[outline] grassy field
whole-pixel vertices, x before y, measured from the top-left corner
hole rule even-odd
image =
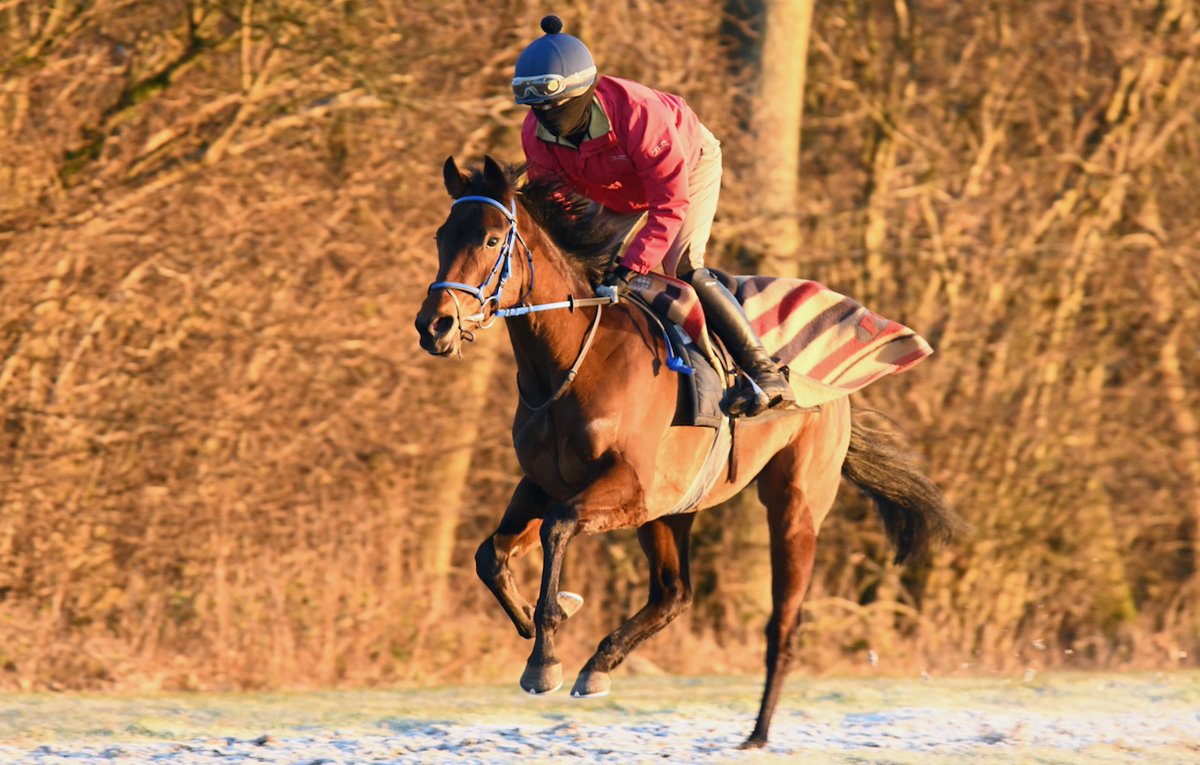
[[[0,696],[0,760],[12,763],[75,762],[203,762],[242,759],[265,762],[503,762],[601,758],[613,762],[684,761],[788,761],[801,756],[817,762],[1026,763],[1193,762],[1200,758],[1200,673],[1124,675],[1060,674],[1021,678],[876,678],[792,679],[776,719],[768,751],[746,754],[733,750],[752,725],[760,688],[758,679],[620,677],[610,698],[587,701],[572,700],[564,691],[541,699],[522,695],[516,685],[270,694],[172,695],[129,697],[48,694]]]

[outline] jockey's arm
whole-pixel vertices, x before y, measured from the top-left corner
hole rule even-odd
[[[639,110],[636,120],[629,133],[627,151],[643,183],[649,205],[646,223],[630,244],[621,264],[639,273],[647,273],[662,262],[680,230],[689,205],[688,173],[686,160],[675,125],[650,110]]]

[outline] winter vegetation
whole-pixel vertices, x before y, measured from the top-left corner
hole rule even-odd
[[[725,184],[710,257],[719,268],[811,277],[926,335],[938,353],[909,373],[877,384],[855,398],[892,416],[974,533],[923,562],[896,568],[867,501],[846,490],[821,533],[797,671],[1022,675],[1048,668],[1194,668],[1200,652],[1200,239],[1195,189],[1200,188],[1200,12],[1191,0],[1004,1],[618,0],[0,0],[0,689],[253,689],[516,679],[527,647],[475,577],[472,556],[517,482],[509,429],[517,391],[503,327],[480,333],[459,363],[420,353],[411,320],[435,271],[434,231],[448,211],[440,170],[445,157],[520,159],[518,129],[526,109],[511,102],[511,64],[550,10],[591,46],[602,71],[682,94],[724,144]],[[637,653],[644,672],[758,672],[770,599],[766,519],[751,492],[696,520],[693,609]],[[561,634],[564,659],[583,661],[599,638],[645,601],[645,567],[632,531],[574,542],[562,585],[587,601]],[[521,561],[523,590],[534,590],[538,556]]]

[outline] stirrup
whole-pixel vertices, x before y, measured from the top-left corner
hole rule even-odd
[[[784,384],[778,392],[772,396],[750,375],[743,373],[737,386],[728,390],[721,404],[722,410],[732,417],[742,416],[753,417],[767,411],[781,411],[806,409],[797,403],[789,382],[788,368],[784,367],[778,371]]]
[[[787,393],[771,399],[768,405],[768,409],[772,411],[803,410],[807,410],[808,408],[800,406],[789,388]]]
[[[730,417],[753,417],[771,408],[771,400],[763,390],[747,375],[740,379],[738,384],[726,391],[720,404],[720,409]]]
[[[794,392],[791,387],[785,372],[783,378],[784,384],[776,395],[767,394],[769,398],[769,408],[773,410],[783,410],[795,408],[799,408],[796,401]]]

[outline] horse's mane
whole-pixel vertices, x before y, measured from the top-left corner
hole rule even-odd
[[[509,187],[503,190],[489,188],[482,170],[476,168],[469,173],[467,187],[473,193],[484,193],[493,197],[498,192],[514,191],[534,221],[569,258],[580,265],[587,279],[594,284],[598,283],[609,266],[613,248],[629,225],[628,221],[606,211],[600,206],[575,193],[555,179],[530,180],[526,175],[524,164],[502,165]]]
[[[555,179],[526,180],[518,191],[530,215],[550,236],[554,243],[582,265],[591,283],[598,283],[611,263],[612,250],[623,231],[622,221],[602,207],[573,192]]]

